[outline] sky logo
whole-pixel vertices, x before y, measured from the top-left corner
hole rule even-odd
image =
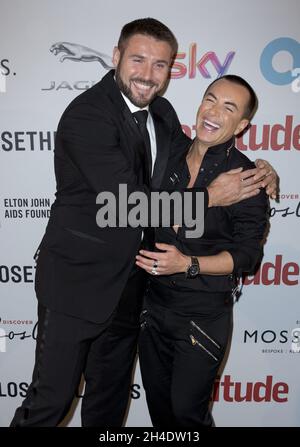
[[[214,51],[209,51],[203,54],[199,50],[196,43],[194,42],[190,44],[188,51],[184,52],[178,52],[171,70],[171,79],[179,79],[187,76],[188,78],[192,79],[199,75],[206,79],[213,79],[222,76],[227,73],[230,66],[235,55],[235,51],[229,51],[226,55],[224,59],[220,59]]]

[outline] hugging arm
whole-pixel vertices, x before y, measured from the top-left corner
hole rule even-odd
[[[230,248],[226,248],[215,255],[207,256],[197,256],[197,253],[194,254],[198,259],[200,267],[200,273],[208,275],[224,275],[232,273],[240,277],[243,272],[252,272],[258,262],[262,256],[262,241],[266,230],[268,219],[268,201],[264,190],[261,190],[259,194],[256,196],[232,206],[233,238],[233,242]],[[153,252],[141,250],[137,258],[137,265],[150,273],[153,267],[153,262],[158,259],[158,266],[156,270],[158,274],[163,275],[186,272],[191,262],[191,258],[181,252],[173,245],[159,243],[155,246],[165,252]]]

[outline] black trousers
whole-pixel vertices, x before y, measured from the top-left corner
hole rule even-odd
[[[57,426],[67,414],[83,374],[86,382],[85,391],[82,402],[82,425],[86,427],[122,426],[129,399],[133,365],[135,361],[139,328],[139,318],[141,310],[145,281],[145,273],[140,270],[131,276],[122,295],[118,306],[108,321],[103,324],[97,324],[52,311],[42,306],[38,310],[39,315],[35,365],[31,384],[26,398],[16,412],[10,427],[35,427]]]
[[[139,354],[141,373],[149,410],[153,426],[158,428],[171,427],[201,427],[214,425],[209,406],[213,385],[225,352],[232,328],[232,299],[230,293],[203,293],[174,285],[167,286],[156,283],[151,283],[147,293],[141,318],[141,331],[139,341]]]

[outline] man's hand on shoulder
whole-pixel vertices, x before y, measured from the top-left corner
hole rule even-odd
[[[256,195],[260,192],[260,188],[263,187],[263,180],[256,180],[255,178],[259,173],[259,169],[257,168],[242,171],[242,168],[237,168],[221,174],[208,186],[209,202],[209,207],[218,206],[228,206]]]
[[[266,160],[255,160],[256,168],[242,171],[242,168],[233,169],[227,172],[221,174],[208,186],[209,200],[209,207],[216,206],[228,206],[254,196],[260,192],[260,188],[266,188],[266,193],[273,199],[275,199],[278,193],[279,178],[273,167]]]
[[[273,199],[276,199],[277,196],[279,191],[279,179],[278,175],[273,167],[268,161],[260,159],[257,159],[255,162],[256,167],[259,169],[259,173],[255,176],[257,180],[259,175],[262,177],[264,176],[263,181],[263,187],[267,188],[266,189],[266,193]]]

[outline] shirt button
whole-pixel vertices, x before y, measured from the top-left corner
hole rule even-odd
[[[171,285],[174,286],[176,285],[176,281],[175,280],[171,280]]]
[[[200,172],[204,172],[205,170],[206,169],[202,167],[201,169],[200,167]]]

